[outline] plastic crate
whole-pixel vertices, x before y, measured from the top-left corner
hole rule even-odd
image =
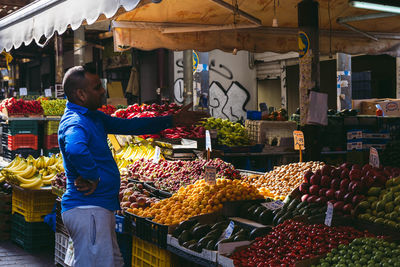
[[[42,222],[27,222],[22,215],[18,214],[12,214],[12,223],[11,240],[22,247],[24,249],[28,251],[35,251],[54,246],[54,233],[46,223]]]
[[[3,123],[3,132],[13,135],[22,134],[29,134],[38,135],[38,121],[29,119],[30,120],[12,120],[7,123]]]
[[[54,148],[50,149],[46,149],[43,151],[43,155],[46,156],[50,157],[51,156],[54,154],[56,154],[60,153],[60,152],[59,148]]]
[[[135,237],[132,237],[132,266],[139,267],[148,267],[152,266],[161,267],[171,267],[171,255],[169,251],[160,248],[150,243]]]
[[[145,221],[143,225],[143,233],[141,233],[141,238],[158,246],[161,248],[166,248],[167,246],[168,226],[157,223],[149,219],[145,219]]]
[[[41,222],[47,214],[51,213],[55,202],[56,196],[52,194],[51,190],[28,190],[17,187],[13,187],[12,202],[12,213],[18,213],[24,216],[26,221],[31,222]]]
[[[27,148],[37,150],[38,148],[38,137],[37,135],[29,134],[19,134],[15,135],[8,135],[7,140],[7,146],[9,150],[25,149]]]
[[[247,112],[247,120],[261,120],[262,116],[262,112],[261,111],[249,110]]]
[[[44,134],[44,135],[48,135],[57,134],[58,132],[59,125],[60,121],[46,121],[45,125]]]
[[[8,148],[3,146],[3,157],[9,160],[13,160],[17,155],[21,155],[22,157],[26,158],[30,155],[31,155],[35,158],[39,157],[40,156],[40,152],[39,150],[29,149],[22,149],[12,150],[8,150]]]
[[[58,148],[59,147],[58,140],[58,134],[56,133],[57,134],[45,135],[44,138],[44,148],[49,150],[54,148]]]
[[[124,261],[124,267],[130,267],[132,262],[132,235],[128,234],[124,234],[116,233],[118,245]]]
[[[55,244],[54,257],[55,265],[59,264],[60,265],[64,267],[69,267],[71,266],[64,263],[64,262],[68,246],[68,244],[69,236],[65,235],[62,233],[56,232],[55,235]]]

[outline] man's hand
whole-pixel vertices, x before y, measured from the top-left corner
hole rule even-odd
[[[192,107],[192,103],[190,103],[182,108],[179,112],[179,113],[173,115],[173,121],[174,127],[179,126],[189,126],[197,124],[201,119],[206,118],[210,116],[207,112],[197,111],[190,111],[188,110]]]
[[[99,180],[95,181],[84,179],[80,176],[75,179],[74,184],[78,191],[84,192],[85,191],[89,191],[84,194],[85,195],[89,195],[93,193],[97,187]]]

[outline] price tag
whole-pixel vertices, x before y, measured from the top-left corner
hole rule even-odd
[[[160,149],[157,145],[155,148],[155,153],[153,158],[153,162],[157,164],[159,163],[160,157]]]
[[[270,210],[274,210],[279,209],[283,207],[285,203],[279,200],[275,200],[277,201],[269,202],[261,203],[261,205]]]
[[[369,164],[373,167],[379,168],[380,164],[378,150],[373,147],[371,147],[370,150],[369,160]]]
[[[27,94],[27,88],[22,88],[24,87],[20,88],[19,87],[19,92],[20,96],[26,96]]]
[[[65,257],[64,263],[68,266],[72,266],[73,265],[74,257],[74,253],[73,242],[71,238],[69,237],[68,243],[68,247],[66,252]]]
[[[209,130],[206,130],[206,148],[207,152],[208,150],[212,151],[211,143],[211,139]]]
[[[205,181],[210,184],[215,184],[216,182],[216,167],[210,166],[205,166]]]
[[[234,228],[235,225],[233,221],[230,221],[229,225],[228,226],[225,230],[223,234],[222,235],[223,238],[226,239],[230,238],[233,232]]]
[[[52,92],[50,88],[44,90],[45,96],[46,97],[52,97]]]
[[[330,226],[331,226],[332,219],[333,215],[333,204],[330,202],[327,203],[327,208],[325,220],[325,225]]]
[[[304,135],[302,131],[293,131],[294,143],[294,149],[297,150],[304,150],[305,144],[304,139]]]

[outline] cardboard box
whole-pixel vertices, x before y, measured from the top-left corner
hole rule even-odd
[[[110,98],[123,98],[123,96],[124,96],[121,82],[117,81],[115,81],[107,84],[107,88],[108,94]]]
[[[400,116],[400,99],[395,99],[393,100],[392,100],[380,102],[376,103],[379,105],[383,112],[384,117],[388,116],[392,116],[396,117]]]
[[[114,105],[114,106],[118,105],[122,105],[127,106],[127,99],[125,98],[107,98],[107,104],[110,105]]]
[[[363,145],[362,141],[351,141],[353,142],[348,142],[347,145],[347,150],[349,151],[356,150],[358,151],[363,149]]]

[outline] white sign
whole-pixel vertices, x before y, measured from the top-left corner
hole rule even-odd
[[[327,208],[325,220],[325,225],[330,226],[331,226],[331,224],[333,216],[333,204],[330,202],[327,203]]]
[[[68,247],[66,252],[65,257],[64,263],[68,266],[72,266],[73,265],[74,257],[74,253],[73,242],[70,236],[68,242]]]
[[[378,150],[373,147],[370,148],[369,164],[373,167],[379,168],[380,164]]]
[[[210,166],[205,166],[205,181],[210,184],[215,184],[216,182],[216,167]]]
[[[153,162],[157,164],[159,162],[160,158],[160,149],[157,145],[155,148],[155,153],[153,158]]]
[[[50,88],[48,88],[44,90],[45,96],[46,97],[52,97],[52,92]]]
[[[270,210],[274,210],[282,208],[284,206],[284,202],[283,202],[279,200],[277,200],[277,201],[261,203],[261,205],[262,205],[266,208]]]
[[[207,152],[208,150],[212,151],[211,143],[211,139],[209,130],[206,130],[206,148]]]
[[[224,232],[223,235],[224,238],[226,239],[230,238],[233,232],[234,228],[234,226],[235,226],[233,221],[230,221],[230,222],[228,226]]]
[[[19,92],[20,96],[26,96],[27,94],[27,88],[22,88],[24,87],[20,88],[19,87]]]

